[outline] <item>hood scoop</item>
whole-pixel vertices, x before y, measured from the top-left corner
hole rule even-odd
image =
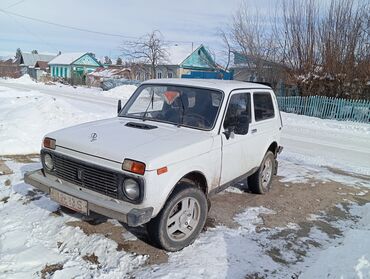
[[[125,124],[125,126],[139,129],[147,130],[151,130],[159,127],[151,125],[150,125],[142,123],[130,122],[129,122]]]

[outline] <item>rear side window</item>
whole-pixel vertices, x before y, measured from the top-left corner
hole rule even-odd
[[[254,103],[254,107],[255,121],[261,121],[267,119],[273,118],[274,116],[274,108],[272,100],[270,93],[254,93],[253,96]]]

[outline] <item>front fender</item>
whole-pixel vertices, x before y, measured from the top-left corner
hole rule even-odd
[[[221,155],[220,149],[214,150],[197,157],[190,160],[182,161],[172,165],[167,166],[168,172],[158,175],[156,171],[148,171],[146,174],[146,180],[145,203],[154,207],[153,217],[157,215],[160,211],[162,209],[177,183],[185,176],[189,173],[194,172],[199,172],[204,176],[207,182],[208,191],[218,186],[220,177]]]

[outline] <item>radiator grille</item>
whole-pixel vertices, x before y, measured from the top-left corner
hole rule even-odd
[[[119,198],[117,188],[121,180],[121,176],[117,173],[75,160],[67,157],[54,154],[53,158],[55,169],[55,173],[54,173],[57,177],[70,182],[76,185],[89,189],[114,198]]]

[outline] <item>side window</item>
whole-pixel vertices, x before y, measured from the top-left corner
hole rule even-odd
[[[250,98],[250,94],[248,93],[241,93],[239,94],[235,94],[231,96],[230,100],[223,125],[225,129],[229,127],[236,127],[240,126],[240,123],[246,121],[251,122],[251,113]],[[247,134],[242,131],[235,130],[235,134]]]
[[[259,121],[269,119],[274,117],[274,108],[272,100],[270,93],[254,93],[253,96],[254,103],[254,107],[255,121]]]

